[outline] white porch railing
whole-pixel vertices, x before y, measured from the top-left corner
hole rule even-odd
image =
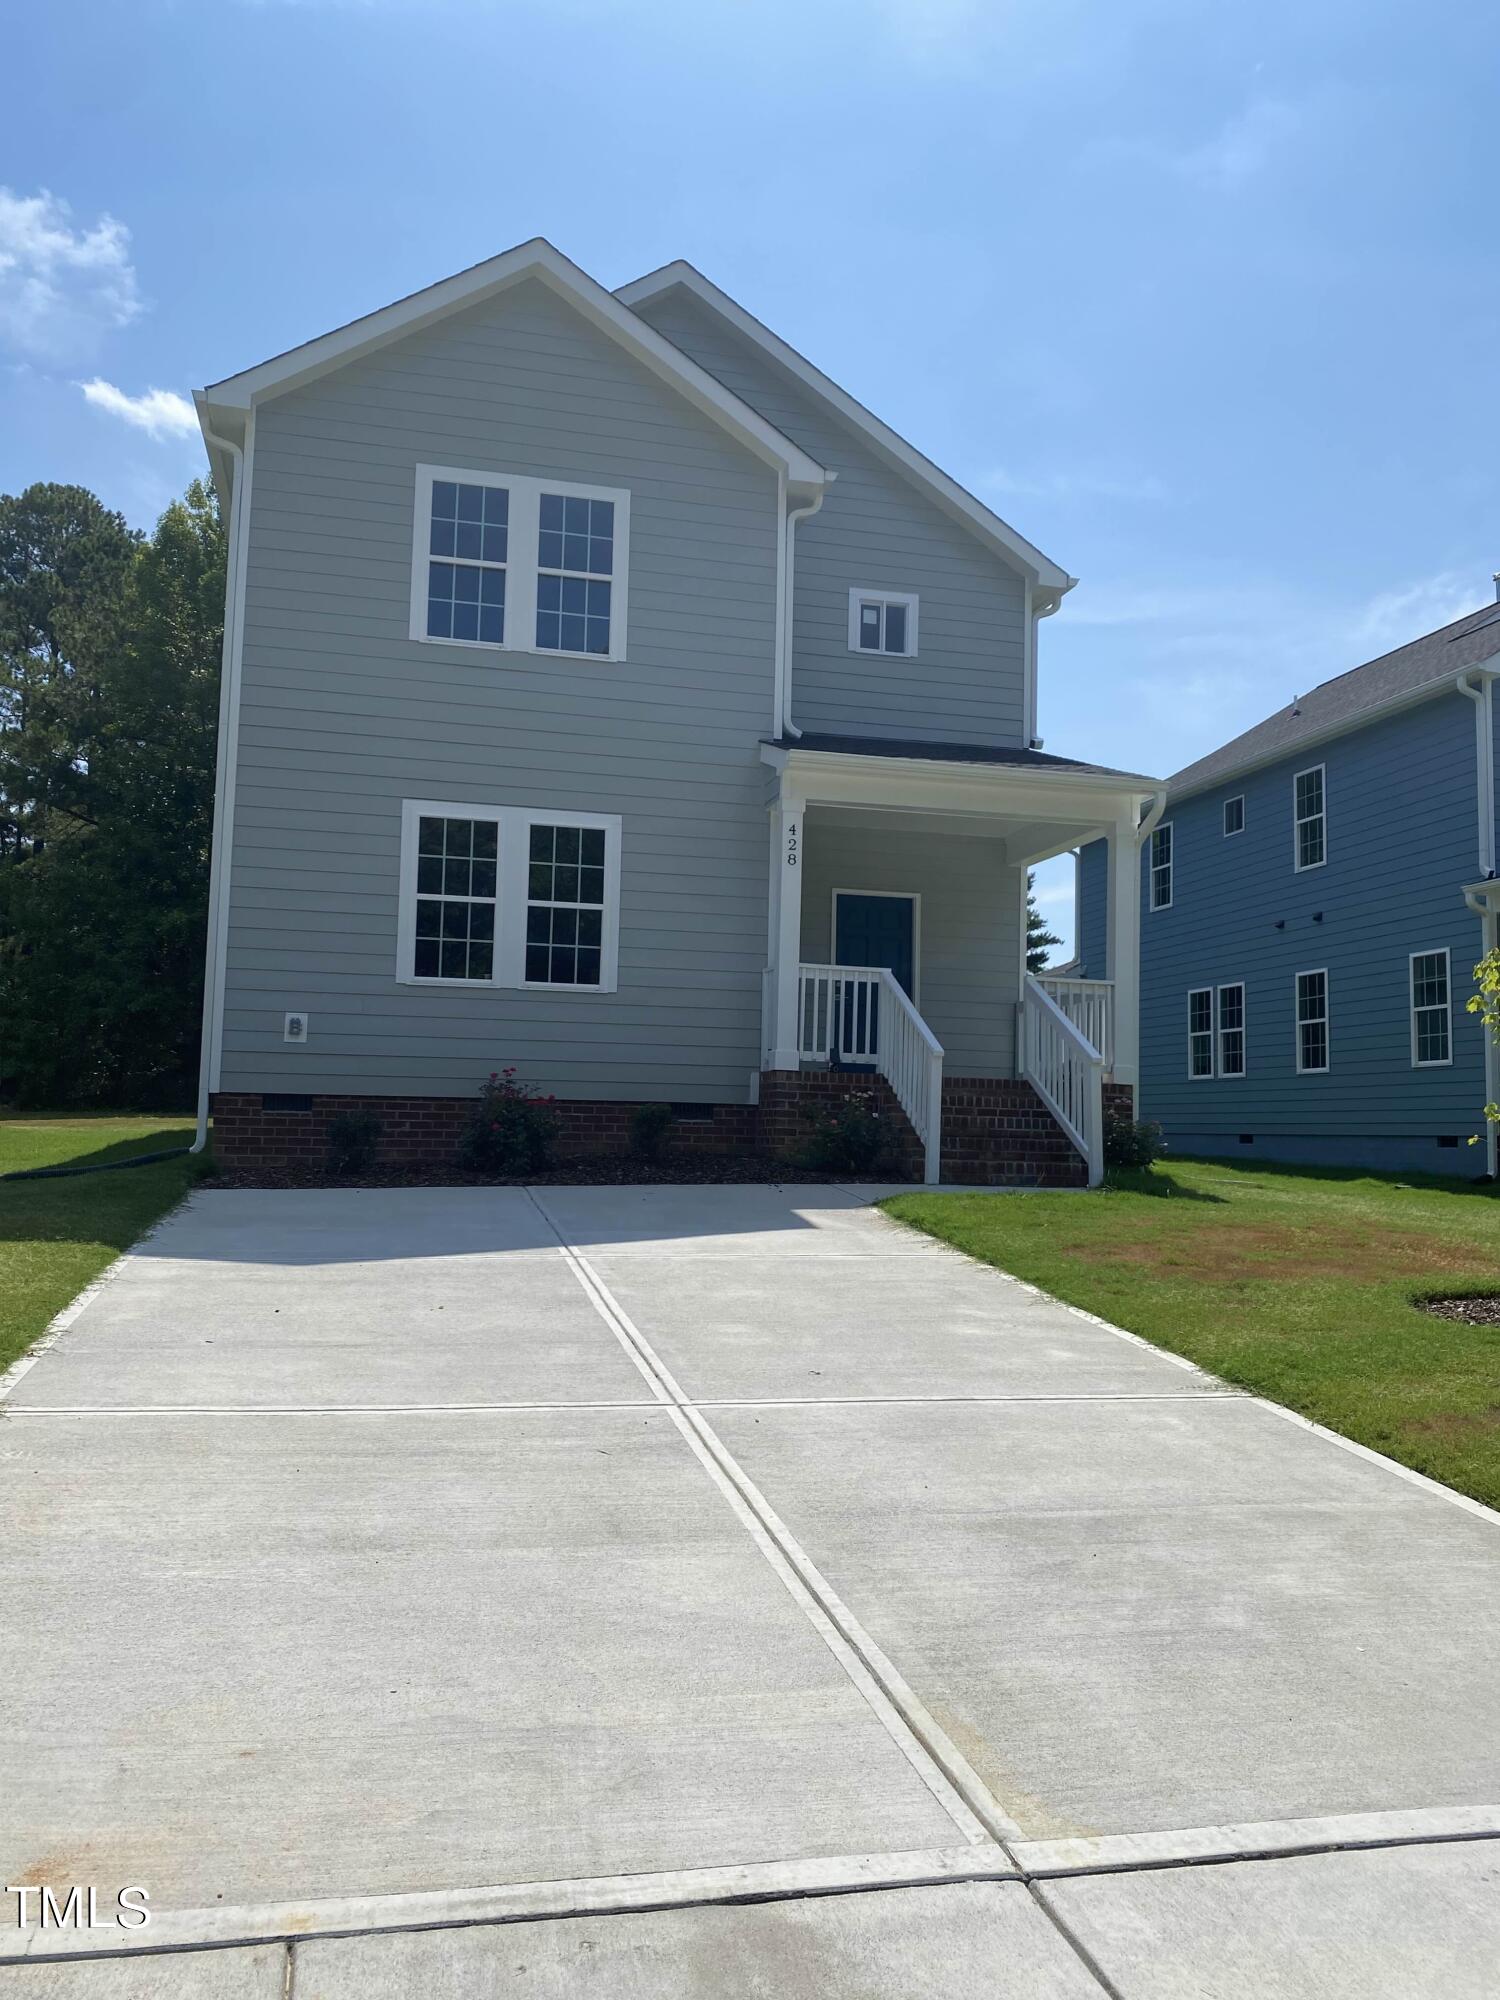
[[[1032,1085],[1087,1163],[1089,1187],[1099,1186],[1103,1178],[1103,1056],[1034,974],[1026,973],[1018,1017],[1017,1072]]]
[[[1039,984],[1100,1054],[1105,1072],[1113,1072],[1115,1053],[1115,990],[1113,981],[1084,979],[1044,972],[1036,976]]]
[[[941,1114],[943,1049],[889,969],[805,964],[799,967],[798,1010],[798,1047],[802,1060],[872,1065],[887,1080],[924,1147],[926,1183],[937,1184],[940,1174]]]

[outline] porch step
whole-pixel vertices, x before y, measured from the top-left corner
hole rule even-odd
[[[1018,1185],[1081,1187],[1087,1184],[1087,1165],[1029,1083],[1010,1079],[944,1077],[942,1102],[941,1179],[987,1186]]]

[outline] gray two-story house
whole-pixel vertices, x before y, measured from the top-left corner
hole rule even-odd
[[[613,293],[536,240],[200,392],[197,408],[232,531],[204,1045],[203,1107],[228,1158],[303,1156],[338,1109],[375,1110],[391,1158],[440,1150],[485,1075],[505,1067],[560,1100],[570,1144],[617,1141],[631,1105],[664,1100],[700,1144],[751,1145],[786,1136],[789,1116],[851,1070],[898,1104],[921,1172],[1097,1179],[1101,1090],[1135,1082],[1137,922],[1133,899],[1120,899],[1110,980],[1054,995],[1024,970],[1027,866],[1098,836],[1118,879],[1134,881],[1151,780],[1044,753],[1037,745],[1037,631],[1074,579],[689,266],[676,263]]]
[[[1500,604],[1493,604],[1319,686],[1170,779],[1166,807],[1144,846],[1139,890],[1142,930],[1141,1108],[1183,1153],[1476,1176],[1495,1172],[1495,1134],[1482,1113],[1500,1094],[1496,1047],[1467,1009],[1476,961],[1495,946],[1500,884],[1496,879],[1495,680],[1500,671]],[[1079,970],[1097,975],[1108,971],[1106,852],[1096,844],[1079,854]]]

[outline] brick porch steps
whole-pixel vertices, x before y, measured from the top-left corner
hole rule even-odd
[[[941,1180],[985,1186],[1022,1185],[1081,1188],[1087,1184],[1086,1164],[1028,1082],[1009,1079],[944,1077],[942,1107]]]

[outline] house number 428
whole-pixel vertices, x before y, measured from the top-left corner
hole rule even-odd
[[[788,822],[786,837],[786,851],[785,858],[788,866],[795,866],[799,864],[800,856],[800,827],[796,819]]]

